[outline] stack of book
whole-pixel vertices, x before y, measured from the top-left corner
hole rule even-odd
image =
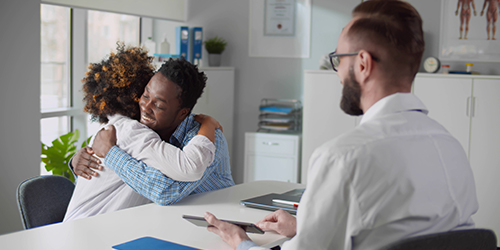
[[[260,112],[259,119],[259,131],[272,132],[301,132],[302,107],[301,102],[297,100],[289,99],[262,99],[261,104],[259,108]]]

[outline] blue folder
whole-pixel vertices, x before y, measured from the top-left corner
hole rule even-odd
[[[194,250],[198,249],[163,240],[158,239],[153,237],[143,237],[134,240],[117,245],[113,246],[112,248],[120,250],[155,250],[159,249],[166,250]]]
[[[200,61],[202,57],[203,30],[202,27],[192,27],[194,28],[190,28],[190,35],[192,40],[191,43],[191,48],[189,52],[191,63],[195,65],[200,65]]]
[[[180,57],[184,57],[187,60],[191,59],[190,58],[188,54],[189,46],[189,28],[186,26],[179,26],[177,27],[176,28],[176,54],[180,56]]]

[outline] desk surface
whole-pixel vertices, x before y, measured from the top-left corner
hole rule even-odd
[[[269,193],[282,193],[297,188],[304,188],[305,186],[301,184],[272,181],[257,181],[238,185],[224,189],[206,193],[192,195],[171,206],[161,206],[154,204],[149,204],[83,219],[50,225],[0,236],[0,249],[75,249],[112,249],[112,246],[145,236],[149,236],[202,249],[222,250],[231,248],[216,235],[210,232],[206,228],[196,226],[181,218],[183,214],[202,216],[206,210],[211,212],[221,219],[236,220],[255,223],[271,212],[240,206],[240,200],[249,198]],[[275,233],[267,232],[263,235],[248,234],[257,244],[271,246],[275,243],[283,241],[283,237]]]

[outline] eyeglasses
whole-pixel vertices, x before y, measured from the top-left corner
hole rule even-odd
[[[330,62],[334,71],[336,72],[340,62],[340,57],[345,56],[354,56],[359,54],[359,52],[355,52],[342,54],[336,54],[336,51],[333,52],[329,54]],[[370,55],[374,61],[379,62],[380,60],[370,54]]]

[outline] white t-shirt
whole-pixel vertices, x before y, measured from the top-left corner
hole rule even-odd
[[[474,178],[466,155],[460,143],[439,124],[427,116],[427,109],[414,95],[407,93],[397,93],[381,99],[367,110],[360,123],[355,129],[338,137],[315,150],[309,162],[309,169],[306,190],[303,195],[297,213],[297,235],[282,245],[283,250],[323,249],[366,250],[377,249],[404,238],[475,227],[471,217],[478,208]],[[249,249],[263,249],[260,247],[253,247]]]
[[[112,124],[116,127],[117,146],[133,157],[159,170],[164,174],[172,179],[180,181],[195,181],[201,178],[205,170],[214,161],[215,146],[208,138],[202,135],[195,136],[182,150],[164,141],[152,130],[137,121],[121,115],[110,116],[107,125]],[[122,181],[116,173],[105,166],[102,171],[95,170],[99,175],[89,180],[82,178],[78,178],[75,189],[67,210],[64,221],[82,218],[144,204],[152,202],[136,192]],[[93,144],[93,136],[89,145]]]

